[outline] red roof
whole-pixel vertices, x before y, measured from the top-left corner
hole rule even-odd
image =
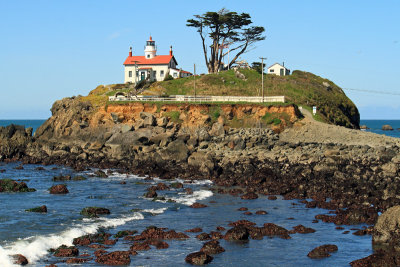
[[[181,70],[182,73],[192,74],[192,73],[187,71]]]
[[[158,55],[153,58],[148,59],[143,56],[131,56],[133,57],[128,56],[124,63],[124,65],[134,65],[135,63],[135,61],[137,61],[137,65],[144,65],[163,64],[169,64],[172,59],[174,59],[175,63],[176,61],[173,55]]]

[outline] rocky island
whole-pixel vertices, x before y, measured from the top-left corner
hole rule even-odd
[[[32,129],[12,125],[0,128],[0,153],[2,162],[19,161],[24,163],[68,165],[79,171],[89,167],[120,169],[120,171],[167,179],[179,177],[185,179],[211,179],[215,185],[214,190],[219,193],[240,195],[245,199],[256,198],[260,195],[281,195],[286,199],[302,199],[309,208],[325,208],[335,211],[330,215],[322,215],[317,218],[323,221],[349,225],[361,223],[373,225],[377,222],[379,213],[400,204],[397,193],[400,189],[398,178],[400,163],[400,143],[398,139],[359,131],[359,115],[357,109],[338,87],[331,82],[307,73],[299,72],[290,78],[274,77],[269,81],[275,91],[284,85],[286,89],[297,85],[302,88],[308,83],[313,90],[299,101],[281,105],[237,103],[222,104],[154,103],[131,102],[125,103],[107,103],[107,95],[123,90],[117,86],[99,86],[87,96],[70,97],[55,102],[51,108],[52,116],[32,135]],[[362,262],[383,262],[394,265],[395,259],[385,252],[380,251]],[[172,81],[153,84],[147,92],[167,92],[173,89]],[[227,86],[220,86],[222,92],[232,85],[227,78],[215,76],[202,77],[211,80],[212,85],[221,82]],[[321,108],[317,122],[304,105],[312,104],[320,100]],[[294,100],[294,90],[287,89],[288,100]],[[206,92],[207,84],[204,80],[201,88]],[[200,255],[206,261],[210,260],[205,253]],[[353,266],[367,266],[354,261]],[[253,74],[244,73],[250,81]],[[327,102],[332,95],[334,100]]]

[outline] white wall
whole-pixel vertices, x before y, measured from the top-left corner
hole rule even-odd
[[[273,65],[267,69],[267,74],[274,74],[280,76],[280,70],[282,69],[284,70],[284,74],[282,75],[289,75],[290,73],[290,71],[289,71],[279,64],[275,64]],[[271,71],[272,69],[272,73]]]

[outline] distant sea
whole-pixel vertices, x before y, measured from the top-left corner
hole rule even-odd
[[[400,120],[361,120],[359,125],[366,125],[369,129],[366,130],[366,131],[389,136],[394,137],[400,138]],[[387,124],[391,125],[394,130],[392,131],[384,131],[382,130],[382,126]]]

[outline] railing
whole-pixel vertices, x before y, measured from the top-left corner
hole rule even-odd
[[[117,96],[109,96],[109,101],[117,101],[115,102],[122,101],[140,101],[175,102],[251,102],[255,103],[270,102],[280,102],[285,103],[285,96],[267,96],[263,97],[253,96],[200,96],[178,95],[166,97],[152,96],[145,96],[141,95],[135,96],[124,96],[121,95]]]

